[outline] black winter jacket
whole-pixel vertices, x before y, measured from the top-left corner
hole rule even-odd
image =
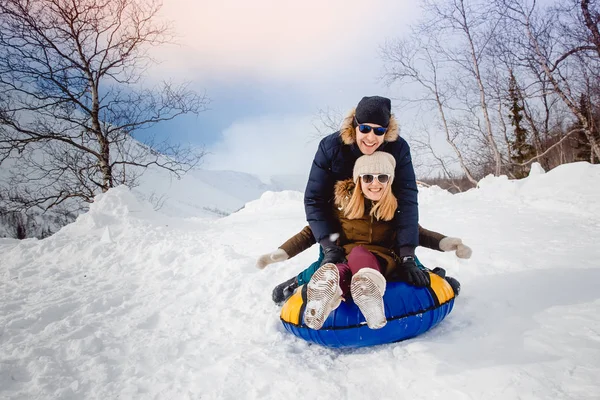
[[[339,232],[339,226],[332,212],[334,197],[334,186],[336,182],[352,178],[354,163],[362,154],[356,143],[354,127],[350,124],[355,114],[352,113],[347,119],[341,130],[322,139],[314,158],[305,192],[304,200],[306,217],[315,238],[319,242],[330,235]],[[401,256],[413,251],[418,244],[418,192],[409,147],[406,141],[398,135],[397,126],[392,116],[384,142],[377,150],[387,152],[394,156],[396,163],[395,175],[392,187],[393,192],[398,200],[398,208],[393,222],[396,233],[396,246]]]

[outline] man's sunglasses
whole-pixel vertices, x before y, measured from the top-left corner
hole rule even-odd
[[[388,182],[389,182],[390,175],[388,174],[363,174],[359,176],[361,177],[363,182],[367,184],[372,183],[375,177],[382,185]]]
[[[372,129],[374,133],[374,134],[378,136],[381,136],[385,134],[387,130],[387,128],[381,127],[373,127],[368,125],[362,124],[359,123],[355,116],[355,121],[361,133],[366,134],[370,133]]]

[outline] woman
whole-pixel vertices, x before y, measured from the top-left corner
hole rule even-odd
[[[394,178],[395,161],[393,156],[383,152],[376,152],[371,155],[362,156],[355,163],[352,180],[338,181],[335,186],[334,197],[337,208],[336,214],[340,227],[340,234],[338,245],[343,249],[347,258],[347,262],[325,263],[312,276],[307,286],[307,301],[303,319],[307,326],[313,329],[320,329],[332,310],[338,307],[341,301],[351,295],[355,303],[361,311],[371,329],[379,329],[387,323],[384,310],[383,297],[386,286],[386,278],[395,272],[398,257],[392,250],[395,240],[391,221],[394,217],[398,203],[390,188]]]
[[[390,222],[397,210],[396,199],[391,190],[394,177],[395,160],[390,154],[376,151],[373,155],[360,157],[355,164],[352,179],[338,182],[335,186],[335,214],[341,234],[335,245],[341,249],[343,262],[334,263],[343,270],[339,278],[346,298],[349,290],[348,285],[354,274],[361,268],[353,268],[357,262],[367,265],[380,272],[385,271],[385,277],[413,284],[414,279],[407,278],[408,272],[405,265],[398,266],[398,256],[394,251],[394,228]],[[310,228],[306,227],[273,252],[260,256],[256,265],[261,269],[274,262],[283,261],[298,254],[313,245],[316,241]],[[472,251],[459,238],[447,237],[419,226],[419,242],[422,246],[441,251],[455,251],[458,258],[470,258]],[[277,286],[273,291],[273,301],[278,303],[287,299],[300,284],[305,284],[313,275],[323,256],[322,252],[320,259],[297,276]],[[457,296],[461,285],[454,278],[448,277],[448,281]],[[377,278],[379,276],[371,271],[365,271],[360,274],[371,274]],[[433,272],[445,277],[445,273],[442,269]],[[429,276],[424,267],[417,272]],[[366,252],[359,249],[352,253],[357,246],[361,246]],[[381,285],[385,291],[385,278]],[[369,254],[369,250],[375,255],[375,259]],[[367,262],[361,260],[366,257]]]

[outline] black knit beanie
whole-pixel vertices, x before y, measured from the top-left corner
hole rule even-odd
[[[391,100],[387,98],[379,96],[373,96],[369,97],[363,97],[357,105],[355,113],[356,120],[361,124],[368,123],[376,124],[384,127],[388,127],[391,114]]]

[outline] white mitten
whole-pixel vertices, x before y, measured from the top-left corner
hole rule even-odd
[[[289,257],[285,250],[279,248],[274,251],[260,256],[257,261],[256,267],[260,269],[264,269],[268,265],[272,263],[283,261],[288,259]]]
[[[460,238],[448,237],[444,237],[439,243],[440,249],[445,252],[450,251],[455,251],[456,256],[460,258],[469,259],[472,254],[471,248],[464,244]]]

